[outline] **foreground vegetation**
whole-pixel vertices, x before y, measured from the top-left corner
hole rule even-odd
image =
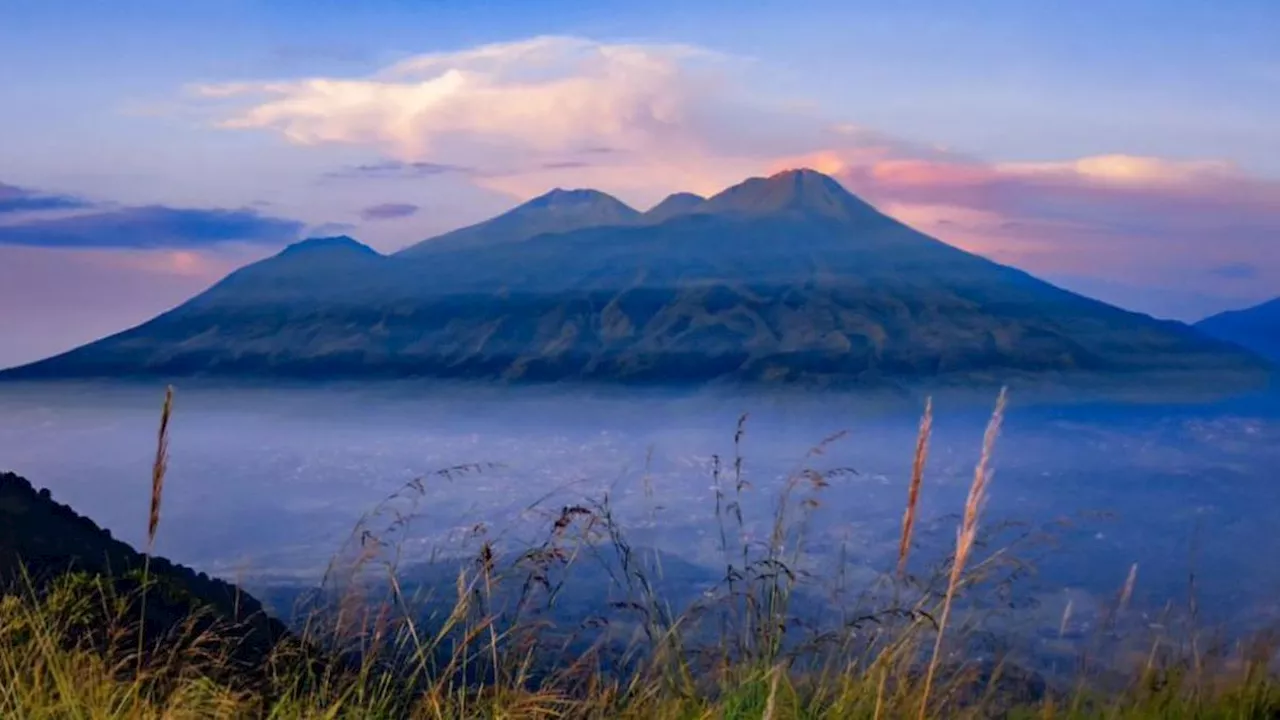
[[[995,602],[1022,571],[1011,547],[992,545],[980,520],[1006,400],[1002,393],[990,422],[951,553],[926,571],[913,553],[932,423],[928,405],[921,423],[895,565],[860,587],[850,587],[842,573],[813,568],[804,550],[809,521],[828,485],[848,469],[812,467],[834,437],[819,444],[784,484],[763,540],[749,540],[742,499],[746,491],[741,455],[715,461],[715,528],[724,558],[724,577],[688,598],[666,595],[661,556],[631,545],[606,496],[551,511],[543,541],[531,547],[507,548],[477,525],[469,556],[446,563],[449,582],[411,582],[413,570],[400,567],[397,541],[429,485],[416,480],[365,517],[328,571],[322,589],[299,602],[292,632],[264,618],[257,599],[154,557],[116,549],[103,564],[101,548],[68,543],[45,494],[0,503],[0,516],[37,518],[43,529],[0,529],[0,538],[29,557],[0,560],[8,591],[0,597],[0,718],[926,718],[944,717],[1111,718],[1280,718],[1280,681],[1269,636],[1233,643],[1217,642],[1171,614],[1155,627],[1125,622],[1134,573],[1109,606],[1091,616],[1066,674],[1013,647],[992,642],[992,630],[1010,627]],[[152,482],[148,545],[161,527],[170,396],[166,397]],[[596,592],[584,613],[567,608],[576,580]],[[1068,605],[1057,636],[1079,622]],[[441,474],[482,472],[468,465]],[[745,424],[740,420],[734,448],[741,446]]]

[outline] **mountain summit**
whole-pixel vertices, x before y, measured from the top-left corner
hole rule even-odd
[[[640,213],[619,200],[605,193],[589,189],[577,189],[567,190],[558,188],[532,199],[497,217],[426,240],[402,250],[399,254],[406,257],[414,257],[446,250],[457,250],[524,241],[538,235],[563,232],[592,227],[628,224],[640,217]]]
[[[8,374],[14,377],[149,375],[289,376],[318,378],[427,376],[524,380],[686,384],[718,381],[864,385],[922,380],[964,384],[1035,378],[1106,378],[1227,388],[1264,379],[1267,363],[1244,349],[1207,337],[1180,323],[1161,321],[1083,297],[929,237],[877,211],[825,175],[806,169],[743,181],[703,202],[680,196],[665,204],[682,210],[657,223],[605,194],[587,190],[555,190],[485,222],[429,240],[391,257],[353,252],[286,252],[238,271],[200,296],[139,327]]]
[[[777,173],[768,177],[752,178],[725,190],[706,201],[698,210],[713,213],[734,213],[748,215],[784,213],[829,217],[844,220],[880,215],[875,209],[849,192],[833,178],[809,169],[797,169]]]
[[[290,245],[283,250],[281,254],[297,255],[304,254],[337,254],[354,253],[360,255],[378,255],[377,251],[349,236],[341,235],[335,236],[309,238]]]
[[[649,210],[644,213],[644,219],[651,222],[661,222],[676,216],[692,212],[706,201],[704,197],[688,192],[679,192],[670,195]]]

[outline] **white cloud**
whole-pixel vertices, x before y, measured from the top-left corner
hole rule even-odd
[[[1120,154],[1110,154],[1082,158],[1064,162],[1032,163],[1000,163],[993,166],[996,170],[1019,175],[1071,175],[1090,180],[1128,186],[1168,186],[1208,180],[1238,178],[1242,173],[1228,162],[1209,160],[1176,160]]]
[[[571,37],[548,36],[451,52],[416,55],[365,77],[318,77],[292,81],[242,81],[192,87],[193,93],[219,110],[221,128],[273,131],[297,145],[339,144],[369,147],[399,161],[447,164],[470,169],[469,178],[487,188],[526,198],[554,186],[589,184],[643,205],[674,189],[710,193],[766,168],[771,157],[811,150],[833,137],[842,143],[859,142],[866,131],[831,126],[824,120],[749,92],[752,65],[747,60],[692,46],[677,44],[611,43]]]
[[[275,130],[297,144],[344,143],[374,145],[397,159],[478,164],[514,152],[547,155],[572,153],[602,147],[629,152],[670,156],[699,149],[699,119],[712,104],[722,102],[729,91],[720,70],[731,60],[715,53],[682,45],[611,44],[567,37],[542,37],[524,41],[489,45],[459,52],[427,54],[406,59],[369,77],[226,83],[194,87],[195,93],[208,100],[249,100],[249,104],[236,106],[221,123],[226,128]]]

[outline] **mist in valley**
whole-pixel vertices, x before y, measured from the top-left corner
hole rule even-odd
[[[725,498],[733,493],[735,458],[741,457],[743,536],[747,542],[766,542],[777,502],[790,477],[808,467],[827,476],[830,485],[797,493],[818,501],[807,515],[802,564],[816,582],[869,583],[894,567],[922,401],[872,398],[849,394],[773,394],[496,387],[411,383],[260,388],[190,382],[177,386],[161,527],[155,552],[260,591],[315,585],[362,515],[418,479],[422,491],[392,511],[413,515],[395,536],[401,567],[473,554],[479,533],[498,550],[514,551],[540,543],[561,508],[606,502],[630,543],[682,561],[681,583],[715,582],[725,565],[716,515],[716,466]],[[1032,568],[1018,573],[1009,602],[1056,622],[1068,600],[1078,609],[1113,598],[1137,564],[1131,605],[1154,618],[1167,602],[1186,603],[1191,591],[1204,622],[1254,627],[1280,617],[1273,600],[1280,595],[1280,537],[1272,528],[1280,503],[1274,471],[1280,461],[1280,407],[1270,397],[1210,405],[1029,405],[1013,397],[995,452],[995,474],[982,520],[991,540],[981,553],[1009,552]],[[162,385],[44,383],[0,388],[0,455],[10,467],[136,547],[144,545],[149,486]],[[987,402],[937,400],[912,567],[921,574],[946,558],[973,474],[993,396]]]

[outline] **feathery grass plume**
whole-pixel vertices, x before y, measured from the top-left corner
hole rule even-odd
[[[168,428],[171,415],[173,396],[173,387],[167,385],[163,404],[155,457],[153,462],[151,491],[148,526],[148,555],[154,546],[154,542],[160,518],[161,503],[164,483],[168,461]]]
[[[147,590],[150,579],[150,564],[160,517],[161,501],[168,460],[168,428],[171,415],[173,395],[173,387],[169,384],[166,388],[157,440],[156,454],[153,463],[146,550],[144,554],[138,626],[137,663],[135,670],[140,677],[142,670],[145,638],[144,633],[147,615]]]
[[[1069,598],[1065,606],[1061,620],[1059,630],[1059,637],[1064,637],[1071,619],[1073,610],[1073,599]]]
[[[899,547],[897,573],[900,578],[904,576],[917,514],[920,489],[927,457],[932,425],[932,397],[926,399],[925,409],[920,424],[915,449],[907,503],[903,518],[901,538]]]
[[[1136,582],[1136,578],[1138,567],[1138,563],[1133,563],[1130,569],[1119,599],[1117,607],[1118,612],[1125,610],[1130,602]]]
[[[962,521],[957,533],[956,547],[932,655],[927,670],[919,710],[919,720],[926,718],[931,690],[954,597],[963,575],[964,568],[976,539],[979,513],[984,505],[991,474],[990,465],[995,443],[1002,423],[1007,401],[1007,387],[1002,387],[984,435],[981,454],[975,469],[974,478],[967,498]]]

